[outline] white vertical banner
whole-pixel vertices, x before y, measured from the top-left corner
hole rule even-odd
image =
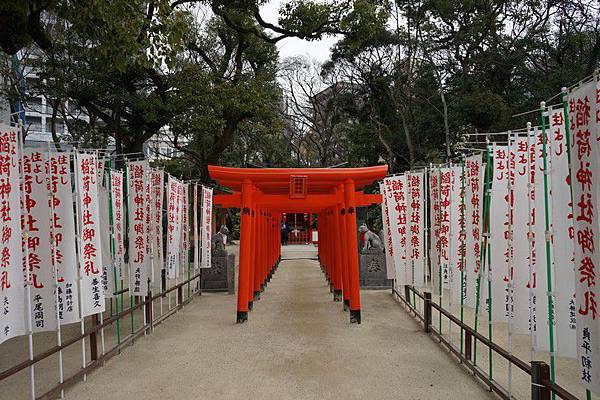
[[[128,237],[129,243],[128,256],[129,254],[130,294],[133,296],[143,296],[147,295],[148,287],[147,283],[150,276],[147,240],[146,193],[146,187],[148,176],[148,165],[147,161],[136,161],[127,163],[128,195],[128,210],[129,228]]]
[[[100,207],[99,211],[100,219],[100,230],[99,230],[101,245],[102,263],[103,269],[102,280],[105,296],[106,298],[111,298],[115,297],[114,293],[117,291],[114,278],[114,265],[111,252],[111,238],[109,214],[110,200],[108,189],[99,184],[98,196]],[[104,174],[98,174],[101,176]]]
[[[551,214],[553,237],[554,279],[556,331],[555,351],[557,355],[565,357],[575,357],[577,353],[576,344],[576,315],[575,278],[572,205],[569,178],[569,170],[564,111],[562,105],[549,110],[549,121],[547,157],[549,158],[551,167],[550,181],[551,187]]]
[[[202,260],[201,268],[211,268],[211,238],[212,216],[212,203],[213,189],[208,187],[202,186],[202,221],[201,225],[202,245],[201,261]]]
[[[95,154],[86,154],[76,153],[76,169],[79,217],[80,251],[80,275],[81,317],[99,313],[105,311],[105,301],[102,284],[102,259],[99,226],[99,212],[97,162]]]
[[[389,208],[388,201],[385,184],[383,182],[379,184],[380,192],[382,196],[381,210],[382,218],[382,224],[384,232],[384,249],[386,256],[386,271],[388,279],[394,279],[395,275],[395,268],[394,263],[392,241],[390,229],[389,212]]]
[[[198,225],[199,221],[198,216],[198,184],[194,184],[193,189],[193,198],[192,202],[193,206],[193,221],[194,251],[193,255],[194,263],[194,270],[199,270],[199,263],[200,251],[199,244],[200,242]]]
[[[154,252],[153,250],[155,246],[155,230],[153,226],[154,220],[154,212],[153,189],[151,185],[152,172],[149,168],[146,172],[145,187],[145,202],[144,206],[145,210],[145,221],[144,225],[146,241],[145,240],[146,252],[146,267],[148,270],[148,277],[152,285],[155,281],[155,268]]]
[[[123,207],[124,203],[123,194],[123,173],[119,171],[111,170],[111,199],[112,217],[113,229],[114,251],[114,265],[117,275],[116,281],[118,281],[123,278],[124,260],[125,249],[124,246],[124,212]],[[115,280],[115,276],[111,276],[110,279]]]
[[[413,285],[421,287],[425,286],[425,256],[424,215],[426,211],[426,204],[424,200],[424,172],[417,172],[407,174],[407,189],[408,193],[407,200],[408,207],[407,220],[407,248],[410,252],[407,256],[407,260],[412,266]]]
[[[20,175],[20,165],[19,132],[17,128],[0,125],[0,158],[2,162],[2,168],[0,168],[0,184],[2,188],[0,192],[0,221],[3,234],[0,238],[0,249],[2,256],[0,260],[0,299],[1,303],[0,324],[0,343],[25,333],[25,312],[26,308],[25,299],[24,280],[22,266],[21,222],[20,191],[19,187]]]
[[[61,325],[79,322],[79,292],[77,282],[77,264],[73,198],[70,162],[70,153],[54,153],[49,154],[50,176],[50,190],[52,198],[53,213],[51,234],[52,233],[53,258],[58,286],[57,290],[58,312]]]
[[[481,269],[481,253],[482,225],[483,217],[482,213],[483,197],[483,185],[484,173],[481,155],[476,155],[465,158],[465,173],[466,177],[465,198],[465,252],[466,292],[465,306],[475,309],[477,301],[477,282]],[[484,285],[483,282],[480,287],[481,292]]]
[[[462,193],[462,166],[453,166],[449,168],[450,190],[447,222],[449,227],[448,231],[449,253],[449,286],[453,303],[457,304],[461,304],[461,295],[464,295],[463,291],[464,285],[461,285],[462,255],[461,236],[462,232],[461,219]]]
[[[182,250],[183,232],[183,202],[185,187],[182,182],[178,182],[177,186],[176,209],[176,226],[177,232],[176,239],[177,237],[178,256],[176,274],[176,278],[178,278],[182,272],[183,265],[182,260],[183,254]]]
[[[533,148],[531,154],[531,161],[534,174],[533,178],[534,184],[531,195],[534,199],[533,222],[533,249],[532,260],[533,296],[532,303],[534,310],[532,327],[535,339],[534,345],[535,351],[549,351],[549,329],[548,306],[548,277],[545,236],[545,207],[543,153],[543,142],[542,131],[538,128],[533,128]],[[548,196],[552,195],[549,190]]]
[[[442,290],[449,286],[450,282],[451,248],[451,203],[453,187],[453,173],[452,168],[446,167],[440,168],[440,238],[439,236],[440,244],[440,261],[442,272]]]
[[[38,150],[30,149],[23,149],[23,190],[24,194],[23,215],[23,225],[27,234],[23,239],[25,262],[25,267],[29,269],[29,282],[25,282],[30,286],[30,297],[32,325],[33,332],[50,331],[57,329],[57,322],[54,267],[52,261],[50,222],[52,218],[49,199],[48,180],[48,155]]]
[[[163,240],[163,208],[164,186],[164,172],[161,170],[152,170],[150,179],[152,190],[152,200],[153,204],[152,211],[152,227],[154,232],[153,236],[154,244],[152,247],[154,263],[154,277],[153,281],[156,288],[160,288],[161,282],[162,271],[164,267]]]
[[[396,287],[403,285],[410,284],[406,278],[406,253],[405,249],[406,241],[406,216],[407,208],[405,195],[406,187],[406,175],[388,177],[383,180],[386,187],[386,192],[388,205],[390,229],[392,241],[394,263],[395,269]]]
[[[510,147],[510,172],[512,176],[512,186],[513,198],[511,202],[512,206],[512,221],[511,225],[512,233],[513,269],[509,272],[512,276],[506,276],[505,281],[512,282],[513,322],[514,333],[528,334],[530,329],[530,280],[530,257],[529,224],[533,222],[531,217],[529,197],[529,185],[531,176],[530,171],[530,141],[526,136],[515,137],[514,142]]]
[[[169,175],[168,177],[167,196],[167,216],[168,220],[167,233],[167,261],[168,279],[175,279],[178,275],[180,250],[179,241],[179,233],[180,229],[179,218],[179,204],[178,197],[180,183],[176,179]]]
[[[438,295],[441,294],[442,280],[442,275],[440,259],[440,249],[441,243],[440,239],[441,223],[440,180],[440,168],[430,168],[429,173],[429,185],[430,221],[431,231],[430,250],[431,280],[433,293]]]
[[[598,214],[600,210],[600,145],[598,141],[600,134],[600,94],[597,89],[597,83],[592,81],[571,92],[569,96],[569,129],[572,140],[571,165],[574,225],[574,246],[577,324],[577,344],[581,382],[585,388],[600,395],[600,317],[597,306],[600,299],[600,270],[600,228]]]
[[[181,243],[182,251],[182,267],[183,265],[182,274],[186,275],[189,270],[189,187],[190,183],[183,183],[183,194],[181,198],[182,220],[182,233],[181,237],[182,241]]]
[[[493,173],[491,185],[489,228],[490,232],[490,269],[492,293],[488,294],[491,300],[492,314],[492,322],[508,322],[507,315],[506,293],[507,285],[505,280],[508,270],[508,236],[509,201],[508,184],[509,174],[508,165],[509,151],[507,146],[493,145]]]

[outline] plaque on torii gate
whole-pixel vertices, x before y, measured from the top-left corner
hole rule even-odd
[[[387,165],[361,168],[238,168],[215,166],[208,167],[211,178],[219,184],[232,190],[232,194],[219,194],[214,197],[214,203],[224,208],[239,208],[241,212],[241,226],[237,308],[237,322],[242,323],[248,320],[248,314],[279,264],[280,256],[280,241],[279,222],[283,213],[318,213],[318,249],[320,262],[331,284],[334,300],[343,302],[344,310],[349,310],[351,323],[361,323],[361,317],[356,207],[382,203],[381,194],[364,194],[364,188],[387,175]]]

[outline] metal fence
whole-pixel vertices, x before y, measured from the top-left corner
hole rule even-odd
[[[485,371],[474,362],[473,351],[478,343],[487,348],[490,353],[490,360],[492,353],[500,357],[523,373],[529,375],[531,383],[531,400],[548,400],[556,397],[567,400],[577,400],[577,397],[558,384],[550,382],[550,367],[543,361],[532,361],[528,363],[515,356],[501,346],[476,331],[439,304],[432,301],[432,296],[430,292],[421,292],[409,285],[405,285],[403,294],[393,288],[392,292],[423,325],[424,332],[434,337],[456,357],[457,361],[463,365],[487,387],[501,398],[507,400],[514,399],[509,390],[491,376],[490,372]],[[432,315],[435,310],[451,324],[457,326],[461,334],[460,346],[457,345],[432,324]],[[417,297],[422,301],[414,301]]]
[[[0,383],[9,384],[11,379],[18,379],[19,373],[29,369],[29,378],[31,390],[31,399],[48,400],[64,396],[64,390],[78,381],[86,379],[87,374],[106,363],[112,357],[120,353],[123,348],[134,343],[140,336],[150,334],[155,327],[184,306],[192,301],[194,297],[200,294],[200,286],[201,272],[193,275],[189,274],[187,279],[168,288],[164,273],[161,288],[167,288],[155,295],[150,289],[146,297],[130,298],[129,308],[122,309],[124,296],[128,291],[127,287],[115,293],[117,299],[121,297],[121,309],[117,300],[114,314],[111,300],[110,311],[89,317],[87,323],[91,322],[91,326],[84,329],[80,333],[57,344],[28,359],[0,372]],[[36,392],[36,367],[43,361],[57,354],[59,361],[56,365],[59,370],[60,378],[39,396]],[[82,351],[83,363],[76,372],[67,377],[63,376],[63,352],[77,343],[82,344]],[[116,342],[114,346],[106,348],[104,333],[108,328],[114,329]],[[41,374],[57,373],[46,368],[38,368],[38,379]],[[133,317],[136,312],[142,321],[137,328]],[[130,326],[125,329],[121,324],[129,318]],[[120,336],[126,330],[127,336]],[[31,341],[36,335],[29,335]],[[22,382],[18,382],[22,391]],[[86,353],[90,356],[87,361]]]

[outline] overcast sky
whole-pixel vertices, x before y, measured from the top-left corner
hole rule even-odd
[[[337,42],[339,38],[333,37],[327,37],[319,41],[307,41],[296,38],[287,38],[278,42],[277,46],[279,50],[281,59],[291,56],[300,55],[304,55],[323,63],[329,58],[331,46]],[[282,0],[272,0],[261,8],[261,16],[270,23],[277,24],[279,5],[285,2]]]

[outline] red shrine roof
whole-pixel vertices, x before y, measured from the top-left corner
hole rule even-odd
[[[366,186],[386,176],[388,169],[387,165],[357,168],[243,168],[225,167],[208,165],[209,175],[222,186],[237,192],[241,191],[243,181],[248,180],[264,194],[289,194],[289,198],[302,198],[310,194],[329,194],[334,193],[336,187],[350,179],[354,181],[356,190],[361,190]]]

